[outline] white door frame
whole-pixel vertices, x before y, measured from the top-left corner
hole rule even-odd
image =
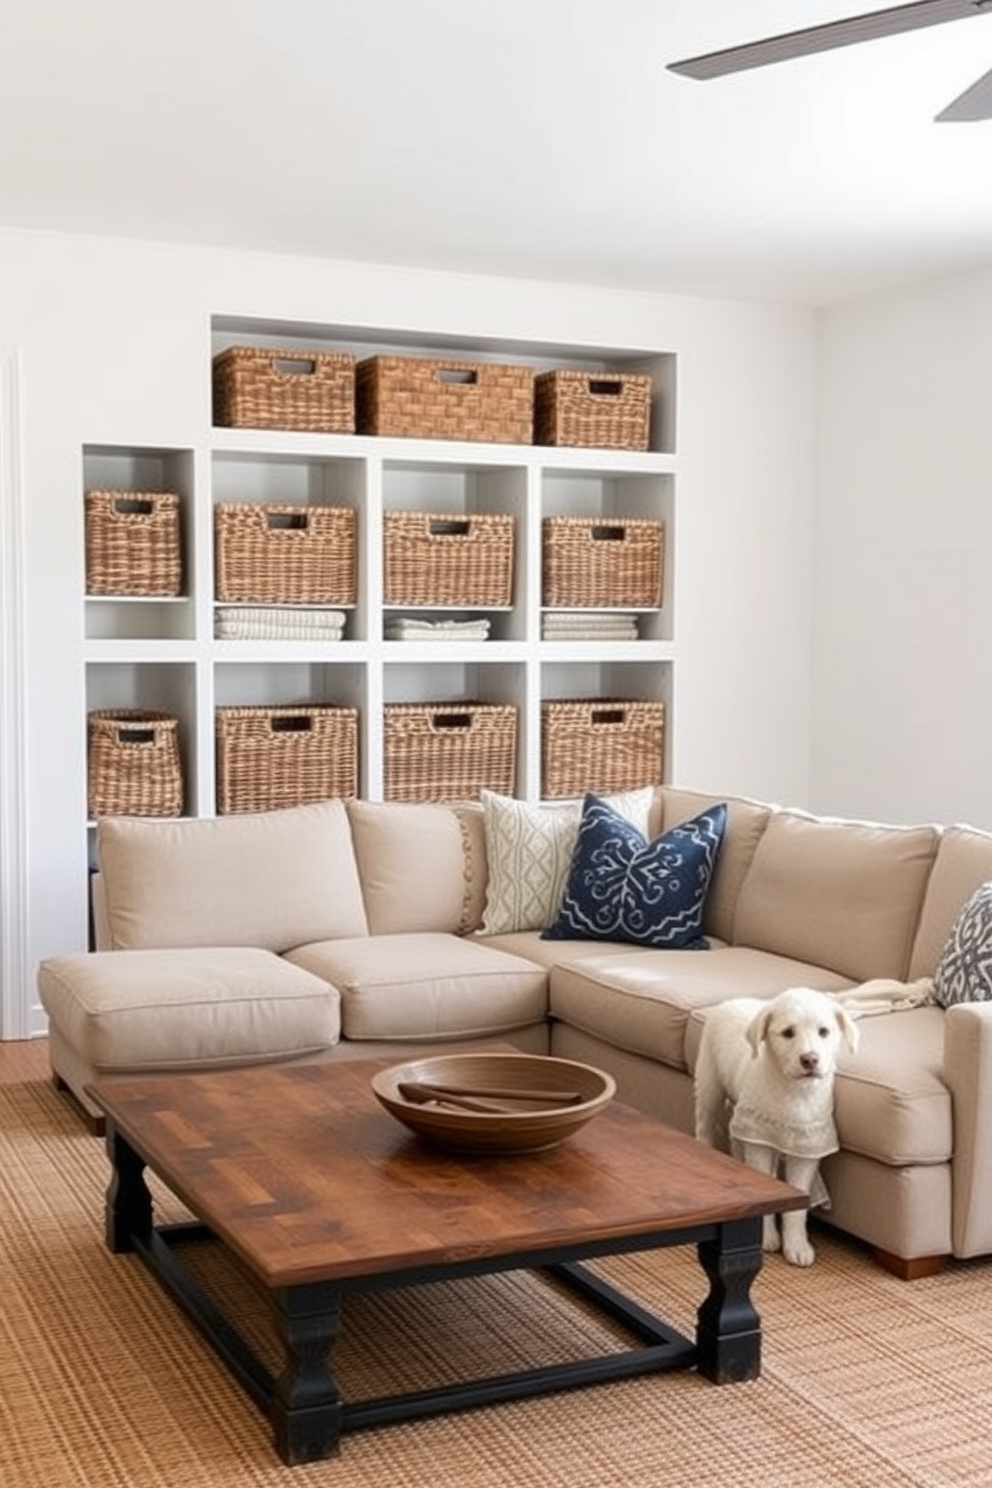
[[[17,353],[0,347],[0,1039],[27,1038],[31,1032],[27,966],[28,927],[27,906],[26,717],[25,656],[25,522],[20,403],[19,399],[20,369]]]

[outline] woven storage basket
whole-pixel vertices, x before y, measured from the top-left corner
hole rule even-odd
[[[656,519],[549,517],[542,522],[543,556],[542,598],[545,606],[563,608],[575,607],[645,609],[660,607],[663,597],[664,523]]]
[[[458,515],[387,510],[384,514],[384,599],[387,604],[410,605],[505,606],[511,604],[514,554],[514,517],[495,514]]]
[[[535,378],[535,442],[540,445],[644,450],[648,449],[652,391],[652,379],[649,375],[569,370],[543,372]]]
[[[406,437],[531,444],[533,440],[533,404],[534,374],[529,368],[509,365],[384,356],[377,356],[359,362],[356,377],[357,425],[360,433]]]
[[[542,795],[547,798],[576,797],[590,791],[600,794],[620,792],[660,783],[663,777],[664,705],[660,702],[600,699],[551,701],[542,703]]]
[[[219,353],[213,361],[214,422],[226,426],[352,433],[355,427],[355,358],[352,354],[238,346]]]
[[[357,756],[358,718],[357,709],[319,705],[267,707],[221,707],[216,710],[217,769],[217,809],[221,814],[272,810],[335,797],[349,797],[357,795]]]
[[[93,818],[105,815],[124,815],[169,817],[181,815],[183,807],[183,783],[178,737],[178,718],[165,712],[132,710],[97,710],[88,713],[88,813]]]
[[[516,758],[517,709],[511,705],[455,702],[423,704],[386,704],[384,710],[384,795],[386,800],[407,802],[475,799],[484,788],[505,795],[514,794]]]
[[[219,503],[215,508],[216,599],[223,601],[284,604],[353,604],[356,592],[356,514],[352,508],[311,505],[274,505]]]
[[[173,493],[151,493],[117,490],[92,490],[85,493],[85,543],[86,593],[97,595],[177,596],[181,590],[180,497]]]

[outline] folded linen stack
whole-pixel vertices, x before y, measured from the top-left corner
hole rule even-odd
[[[441,620],[433,621],[401,616],[386,620],[384,631],[386,640],[415,641],[430,641],[485,640],[489,637],[490,622],[488,618],[482,617],[465,620]]]
[[[542,619],[542,638],[548,640],[591,641],[634,640],[638,638],[638,620],[636,614],[611,611],[591,611],[585,613],[577,612],[546,612]]]
[[[289,606],[221,606],[215,610],[215,637],[219,639],[254,639],[293,640],[320,642],[341,641],[347,616],[343,610]]]

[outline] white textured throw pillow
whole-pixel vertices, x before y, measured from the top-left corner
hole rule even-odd
[[[985,881],[975,890],[962,909],[951,931],[934,974],[934,1001],[945,1007],[960,1003],[992,1000],[992,881]]]
[[[481,795],[484,816],[488,875],[486,905],[480,933],[490,935],[545,928],[555,920],[562,900],[581,819],[581,802],[539,806],[484,790]],[[646,835],[654,788],[649,786],[635,791],[604,797],[611,807]]]

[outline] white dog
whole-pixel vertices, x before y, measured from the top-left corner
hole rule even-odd
[[[696,1136],[709,1145],[734,1153],[756,1169],[779,1177],[810,1195],[813,1207],[828,1197],[819,1177],[819,1160],[839,1147],[833,1117],[833,1089],[836,1058],[842,1044],[856,1053],[858,1029],[846,1011],[829,995],[802,987],[785,991],[769,1001],[750,998],[731,999],[707,1012],[694,1079]],[[810,1266],[816,1257],[807,1235],[806,1210],[782,1214],[781,1241],[775,1215],[764,1218],[763,1249],[781,1250],[788,1263]]]

